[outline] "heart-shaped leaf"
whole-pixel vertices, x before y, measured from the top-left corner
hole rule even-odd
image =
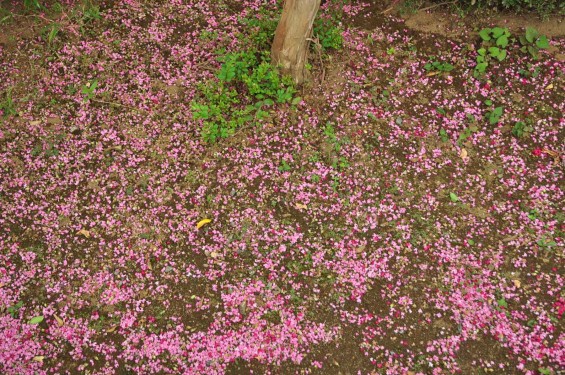
[[[479,33],[479,35],[484,41],[488,41],[491,40],[490,33],[491,33],[491,29],[487,28],[483,28]]]
[[[536,29],[531,27],[527,27],[526,30],[526,40],[530,43],[534,43],[538,36],[538,33]]]
[[[541,49],[547,49],[549,46],[549,42],[546,36],[544,35],[543,35],[539,37],[536,42],[536,46]]]
[[[505,48],[508,44],[509,43],[508,39],[509,38],[504,35],[501,35],[496,41],[496,45],[502,48]]]

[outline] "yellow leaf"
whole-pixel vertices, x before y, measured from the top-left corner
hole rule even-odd
[[[439,71],[436,71],[428,73],[425,75],[429,77],[434,76],[440,73]]]
[[[305,204],[297,203],[296,202],[295,207],[300,210],[305,209],[307,209],[307,205]]]
[[[462,148],[459,155],[461,158],[465,160],[468,156],[468,153],[466,149],[464,148]]]
[[[4,283],[0,283],[0,288],[4,287],[6,285]]]
[[[552,84],[550,84],[544,89],[549,90],[553,89],[554,85]]]
[[[199,229],[203,226],[211,222],[211,220],[209,219],[204,219],[200,221],[199,221],[196,226],[197,229]]]
[[[31,126],[35,126],[41,124],[41,121],[37,120],[33,121],[29,121],[31,122],[29,123]]]
[[[77,232],[78,235],[82,235],[87,238],[90,238],[90,231],[89,231],[85,229],[82,229]]]
[[[34,356],[32,360],[35,362],[37,362],[42,363],[45,358],[45,356]]]
[[[513,282],[516,288],[520,288],[521,284],[520,280],[515,279],[514,281],[513,279]]]
[[[59,316],[55,315],[54,316],[54,317],[57,323],[58,327],[62,327],[64,325],[64,321]]]
[[[111,327],[106,330],[106,332],[110,333],[114,332],[117,328],[119,326],[115,325]]]

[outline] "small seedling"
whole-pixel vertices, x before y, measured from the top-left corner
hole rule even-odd
[[[280,170],[278,171],[285,172],[290,171],[291,169],[290,165],[284,160],[283,161],[282,159],[281,164],[278,169]]]
[[[439,135],[442,142],[445,143],[449,141],[449,137],[446,130],[442,128],[442,129],[439,130]]]
[[[497,107],[492,110],[493,111],[489,111],[486,113],[486,117],[491,125],[497,124],[502,116],[504,111],[503,107]]]
[[[14,305],[8,307],[7,310],[11,317],[15,319],[18,318],[20,309],[23,307],[23,301],[20,301]]]
[[[448,72],[452,71],[455,67],[453,65],[446,62],[442,62],[434,61],[432,60],[424,65],[424,69],[427,71],[431,71]]]
[[[520,43],[522,46],[521,51],[525,53],[529,53],[533,58],[537,59],[539,56],[539,49],[547,49],[549,46],[549,42],[548,38],[544,35],[539,35],[539,33],[536,29],[531,27],[527,27],[524,35],[520,35],[519,38]]]
[[[84,85],[82,87],[81,91],[84,96],[83,102],[87,102],[93,98],[95,93],[95,91],[98,85],[98,83],[97,79],[95,79],[88,82]]]

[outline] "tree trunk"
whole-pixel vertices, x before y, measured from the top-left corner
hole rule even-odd
[[[282,73],[291,75],[297,85],[305,81],[305,64],[307,60],[308,47],[314,20],[320,6],[320,0],[285,0],[281,19],[276,29],[271,51],[272,64],[280,66]]]

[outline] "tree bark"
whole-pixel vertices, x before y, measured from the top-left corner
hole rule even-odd
[[[283,74],[289,74],[297,84],[303,83],[305,79],[305,64],[307,60],[308,48],[314,20],[320,6],[320,0],[285,0],[282,15],[276,30],[271,50],[272,64],[280,66]]]

